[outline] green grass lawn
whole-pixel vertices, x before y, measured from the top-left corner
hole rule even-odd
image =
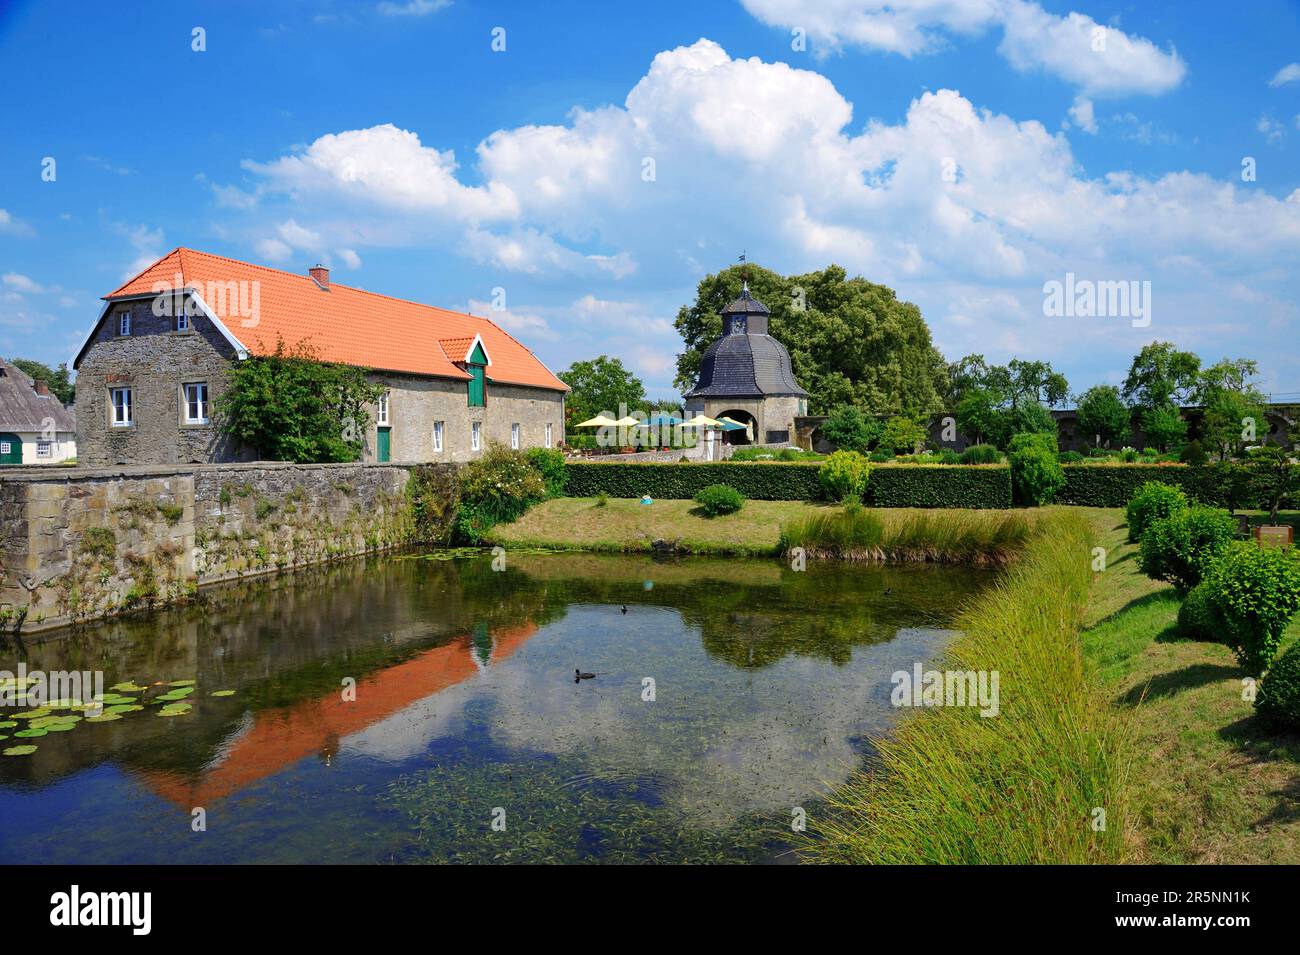
[[[1107,551],[1107,570],[1096,575],[1082,637],[1086,659],[1094,666],[1114,705],[1129,714],[1134,751],[1133,779],[1136,827],[1129,835],[1132,861],[1164,863],[1300,863],[1300,737],[1263,732],[1255,722],[1251,704],[1241,698],[1244,672],[1224,645],[1179,639],[1174,627],[1179,602],[1171,586],[1143,577],[1137,565],[1137,545],[1127,543],[1122,510],[1088,509]],[[1300,636],[1300,619],[1289,628],[1287,642]],[[1293,524],[1300,514],[1283,515]]]
[[[707,518],[692,500],[657,500],[645,506],[635,499],[611,498],[602,506],[593,498],[556,498],[534,506],[515,523],[498,525],[488,535],[492,544],[604,551],[650,551],[655,539],[674,543],[677,549],[691,554],[778,555],[781,524],[800,521],[811,516],[839,513],[839,506],[797,501],[746,501],[739,513]],[[887,530],[896,529],[921,514],[935,518],[931,523],[942,525],[945,514],[958,524],[978,514],[999,520],[1012,511],[893,509],[869,509],[882,520]],[[1013,513],[1036,515],[1040,511],[1027,509]]]

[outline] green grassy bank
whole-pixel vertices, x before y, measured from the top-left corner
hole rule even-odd
[[[1078,635],[1086,613],[1092,579],[1089,557],[1096,531],[1086,516],[1061,509],[1042,521],[1022,555],[999,582],[964,610],[957,625],[963,631],[936,669],[996,671],[1000,674],[1000,714],[986,718],[973,706],[929,707],[904,719],[894,734],[877,742],[875,758],[832,796],[829,817],[809,823],[815,835],[803,852],[812,861],[862,863],[1102,863],[1122,861],[1129,810],[1129,762],[1123,713],[1111,708],[1085,666]],[[1105,829],[1095,827],[1098,808],[1105,811]]]
[[[1098,676],[1109,704],[1125,715],[1131,730],[1135,769],[1131,783],[1134,814],[1127,849],[1127,861],[1163,863],[1300,863],[1300,736],[1269,732],[1255,719],[1252,704],[1241,696],[1246,675],[1226,645],[1182,639],[1175,626],[1179,602],[1170,586],[1143,576],[1137,567],[1137,545],[1127,543],[1122,510],[1088,511],[1107,553],[1106,571],[1097,574],[1082,636],[1085,657]],[[1284,647],[1300,637],[1299,618],[1287,630]],[[1281,518],[1294,526],[1300,516],[1293,512]]]
[[[863,509],[848,515],[841,506],[797,501],[747,501],[738,513],[709,518],[691,500],[657,500],[648,506],[629,499],[555,498],[536,505],[514,523],[494,526],[488,536],[490,544],[611,552],[649,552],[661,540],[681,553],[746,556],[775,556],[794,546],[804,547],[810,557],[886,560],[934,560],[964,563],[1004,563],[1022,547],[1043,510],[983,510],[935,512],[913,508]]]

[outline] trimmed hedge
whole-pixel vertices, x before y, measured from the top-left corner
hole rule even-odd
[[[574,497],[593,497],[603,493],[611,497],[638,498],[644,494],[663,499],[691,499],[703,488],[713,484],[729,484],[749,500],[816,500],[823,497],[818,478],[819,464],[761,462],[745,463],[672,463],[638,462],[616,463],[568,462],[565,494]],[[867,504],[884,507],[1010,508],[1011,504],[1010,470],[1004,466],[919,465],[873,466],[867,486]]]
[[[639,498],[645,493],[656,499],[693,499],[698,492],[710,485],[727,484],[736,489],[748,500],[814,500],[819,498],[818,464],[758,462],[748,463],[673,463],[639,462],[614,463],[568,462],[567,468],[566,495],[573,497],[593,497],[602,493],[611,497]]]
[[[900,465],[894,466],[873,467],[867,489],[867,500],[872,505],[882,507],[970,508],[1009,508],[1013,505],[1010,469],[1003,465],[968,466],[964,465]]]
[[[1095,507],[1124,507],[1144,482],[1151,481],[1163,482],[1180,488],[1195,502],[1215,506],[1226,506],[1218,464],[1203,466],[1136,464],[1117,465],[1063,464],[1067,482],[1056,497],[1056,503]],[[1242,500],[1235,502],[1238,508],[1255,508],[1259,506],[1258,495],[1248,490]],[[1298,502],[1288,502],[1283,507],[1293,506]]]

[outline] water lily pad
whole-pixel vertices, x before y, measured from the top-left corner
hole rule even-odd
[[[144,709],[144,705],[134,704],[120,704],[106,707],[105,714],[120,714],[139,711]]]
[[[108,712],[99,716],[88,717],[85,722],[90,723],[99,723],[113,721],[122,719],[121,714],[117,713]]]
[[[29,719],[37,718],[49,715],[52,711],[48,708],[43,707],[35,709],[29,710],[13,714],[16,718]]]
[[[35,738],[43,736],[47,734],[47,730],[43,728],[38,729],[27,729],[19,731],[14,734],[15,737],[28,738]]]
[[[11,720],[0,720],[0,728],[10,728],[18,725],[17,721]]]
[[[133,681],[127,681],[113,685],[110,689],[121,692],[141,692],[147,689],[147,687],[138,685]]]
[[[38,747],[34,745],[21,745],[8,748],[2,751],[4,756],[22,756],[29,755],[37,750]]]
[[[8,734],[0,734],[0,740],[8,739],[9,738]]]
[[[183,680],[171,681],[168,685],[175,687],[191,687],[195,685],[196,681],[191,679],[189,680]]]
[[[47,725],[41,728],[47,732],[65,732],[70,731],[75,728],[75,723],[71,722],[55,722]]]
[[[183,709],[179,709],[165,708],[159,711],[157,715],[161,717],[171,717],[184,715],[190,711],[190,707],[187,706]]]
[[[222,690],[214,691],[210,696],[217,697],[227,697],[235,695],[236,691],[232,689]]]
[[[61,698],[63,699],[49,701],[45,705],[47,708],[56,710],[69,709],[85,705],[82,700],[74,698]]]

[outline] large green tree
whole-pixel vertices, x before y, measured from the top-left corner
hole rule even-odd
[[[1077,412],[1079,433],[1084,439],[1097,442],[1108,447],[1112,442],[1123,443],[1129,441],[1130,433],[1131,409],[1122,401],[1118,387],[1107,385],[1096,385],[1084,392],[1078,399]]]
[[[1183,403],[1194,393],[1199,382],[1200,360],[1194,353],[1179,350],[1170,342],[1155,342],[1143,347],[1133,360],[1123,387],[1123,398],[1133,406],[1144,411],[1152,411]]]
[[[33,379],[46,381],[51,392],[63,405],[71,405],[75,398],[75,386],[71,383],[69,371],[66,364],[60,364],[57,369],[35,360],[19,358],[11,358],[11,363]]]
[[[1225,359],[1203,370],[1199,376],[1193,399],[1203,407],[1202,442],[1216,450],[1221,459],[1241,454],[1246,446],[1263,443],[1268,427],[1265,415],[1266,398],[1252,381],[1258,374],[1257,361],[1242,359]]]
[[[1068,395],[1068,381],[1047,362],[1012,359],[1006,366],[990,365],[982,355],[969,355],[948,366],[948,400],[960,429],[978,443],[991,442],[1005,449],[1013,436],[1020,433],[1043,433],[1056,435],[1057,426],[1047,407],[1062,403]]]
[[[587,420],[603,412],[618,417],[621,404],[628,412],[645,409],[646,396],[643,383],[616,358],[601,355],[592,360],[575,362],[567,369],[559,373],[559,377],[572,389],[566,400],[566,424],[569,428],[575,423]]]
[[[898,300],[893,290],[860,277],[849,278],[844,268],[835,265],[804,275],[783,276],[752,264],[743,267],[752,294],[771,309],[770,334],[789,349],[796,378],[809,393],[809,413],[826,414],[841,406],[851,406],[873,415],[925,416],[941,410],[947,370],[941,355],[933,346],[928,328],[916,305]],[[696,382],[703,352],[721,333],[720,310],[740,294],[743,268],[735,265],[700,281],[694,303],[680,308],[675,325],[685,342],[685,351],[678,357],[676,385],[687,390]]]

